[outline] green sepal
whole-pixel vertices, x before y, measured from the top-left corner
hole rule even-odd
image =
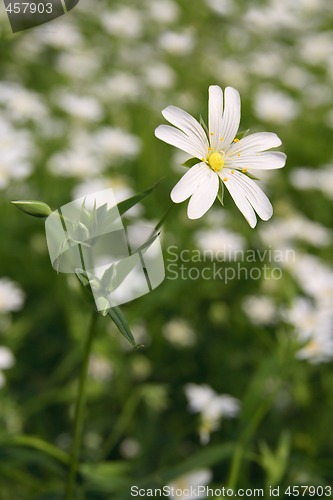
[[[249,133],[250,129],[246,129],[246,130],[240,132],[236,135],[236,139],[242,140],[241,139],[243,138]]]
[[[217,195],[217,197],[222,206],[224,207],[224,184],[220,178],[219,179],[219,189]]]
[[[26,213],[35,217],[42,218],[46,218],[52,213],[52,209],[45,203],[40,201],[34,200],[18,200],[14,201],[11,201],[11,203],[18,207],[22,211]]]
[[[121,310],[118,306],[116,306],[109,309],[108,314],[114,323],[117,327],[119,331],[123,336],[131,345],[134,349],[139,347],[135,341],[135,340],[126,319]]]
[[[189,159],[180,165],[187,167],[185,168],[190,168],[199,163],[200,163],[200,160],[197,158],[191,158]]]
[[[260,181],[261,179],[257,177],[253,174],[249,172],[248,171],[244,172],[240,170],[240,172],[244,175],[245,175],[251,179],[254,180],[258,180]]]

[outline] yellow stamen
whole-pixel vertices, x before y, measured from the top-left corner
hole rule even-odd
[[[239,152],[237,155],[239,158],[241,156]]]
[[[201,160],[204,162],[206,162],[206,158],[204,156]]]
[[[208,151],[211,151],[212,149],[212,147],[210,147],[209,146]]]
[[[218,152],[214,152],[209,156],[208,161],[209,166],[216,172],[222,169],[224,165],[224,160],[223,156],[219,153]]]
[[[223,181],[226,182],[228,181],[228,178],[224,177],[226,178],[223,178]]]
[[[241,172],[245,173],[249,170],[246,168],[245,168],[241,170],[243,171]]]
[[[221,142],[224,141],[224,137],[221,137],[220,140]]]
[[[233,142],[237,143],[238,141],[239,143],[239,139],[238,138],[234,138]]]
[[[214,133],[215,132],[210,132],[210,136],[211,134],[213,137]]]
[[[231,174],[234,174],[234,170],[233,171],[232,169]]]

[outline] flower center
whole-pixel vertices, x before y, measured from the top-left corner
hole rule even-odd
[[[221,154],[217,152],[213,152],[209,157],[208,159],[208,163],[211,168],[216,172],[222,169],[224,165],[224,158]]]

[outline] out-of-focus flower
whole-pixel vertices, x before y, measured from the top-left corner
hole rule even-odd
[[[233,10],[233,3],[229,0],[206,0],[207,5],[211,8],[213,12],[223,16],[229,15]]]
[[[280,140],[275,133],[257,133],[245,137],[240,140],[236,138],[240,120],[240,97],[238,91],[228,86],[225,91],[225,100],[223,112],[223,96],[222,89],[217,86],[209,86],[209,113],[208,138],[204,128],[190,115],[176,106],[169,106],[163,110],[162,114],[174,127],[167,125],[160,125],[155,131],[156,137],[190,154],[199,161],[187,171],[171,192],[171,198],[176,204],[190,198],[187,211],[189,219],[196,219],[202,217],[212,206],[218,194],[220,183],[227,188],[237,206],[251,226],[255,227],[257,220],[255,211],[264,220],[268,220],[272,216],[273,210],[268,198],[249,176],[248,169],[257,170],[282,168],[286,160],[286,154],[279,152],[267,152],[268,149],[282,145]]]
[[[159,40],[159,44],[162,49],[169,53],[176,55],[188,55],[193,49],[195,45],[195,38],[192,32],[187,32],[177,33],[173,32],[164,32],[161,36]]]
[[[103,12],[101,20],[103,26],[109,34],[122,38],[138,39],[141,36],[143,27],[143,21],[140,11],[128,6],[123,6],[111,11]]]
[[[189,500],[189,496],[188,492],[192,489],[196,491],[195,498],[206,498],[206,492],[199,492],[195,489],[201,486],[206,486],[211,482],[212,478],[212,472],[208,469],[201,469],[182,476],[181,476],[169,484],[170,489],[170,493],[169,498],[176,498],[180,500]]]
[[[131,74],[123,72],[119,72],[114,74],[107,78],[100,90],[101,94],[101,98],[109,99],[110,101],[121,102],[130,102],[135,101],[141,96],[142,86],[139,78]]]
[[[129,459],[135,458],[139,454],[140,450],[140,446],[139,442],[135,439],[131,438],[125,438],[120,444],[119,449],[120,447],[120,452],[121,454],[124,458]]]
[[[11,350],[6,347],[0,346],[0,388],[1,388],[5,385],[6,381],[5,376],[2,371],[11,368],[15,363],[15,359],[13,354]]]
[[[254,325],[269,325],[275,322],[277,317],[277,313],[276,306],[274,302],[270,297],[266,296],[248,296],[243,300],[242,307],[246,314]]]
[[[159,0],[158,4],[155,0],[148,0],[148,14],[153,21],[157,21],[163,23],[171,23],[176,21],[178,17],[179,13],[179,8],[177,4],[172,0]]]
[[[300,190],[319,190],[326,196],[330,199],[333,199],[333,164],[328,164],[320,168],[315,170],[311,168],[301,167],[294,169],[291,173],[290,179],[293,186]]]
[[[5,109],[10,117],[11,120],[19,122],[30,121],[40,122],[47,118],[47,110],[42,100],[39,95],[17,84],[10,82],[0,82],[0,103]]]
[[[324,334],[324,335],[332,333],[333,334],[332,314],[326,309],[319,308],[310,300],[302,297],[298,297],[294,301],[290,309],[286,310],[284,314],[285,319],[295,328],[298,338],[302,341],[310,339],[317,335]]]
[[[11,350],[6,347],[0,346],[0,371],[5,370],[11,368],[15,363],[15,359],[13,354]]]
[[[171,88],[174,84],[176,79],[176,75],[171,67],[164,63],[158,62],[151,64],[144,69],[144,77],[146,82],[149,87],[157,89],[167,89]]]
[[[333,358],[333,337],[332,333],[324,333],[320,332],[322,333],[317,333],[311,337],[303,347],[295,354],[298,359],[308,360],[312,364],[317,364],[326,362],[330,362]]]
[[[233,260],[233,256],[237,257],[237,251],[243,250],[245,246],[245,239],[240,235],[225,228],[202,230],[197,232],[195,236],[196,242],[199,248],[204,252],[210,252],[218,254],[219,256],[223,255],[223,260]]]
[[[200,426],[199,431],[201,442],[204,444],[208,444],[211,432],[217,430],[220,424],[221,418],[234,418],[239,414],[240,408],[240,404],[239,400],[229,395],[224,394],[222,395],[217,394],[212,388],[207,385],[198,385],[190,383],[185,386],[185,393],[189,402],[190,411],[200,414]]]
[[[32,168],[31,164],[32,160],[33,148],[30,134],[26,131],[14,129],[10,123],[4,119],[0,118],[0,149],[1,153],[0,170],[0,188],[6,188],[11,179],[23,179],[30,175]],[[20,147],[16,147],[19,143]]]
[[[271,90],[260,90],[257,94],[254,103],[254,111],[258,118],[262,120],[282,124],[291,121],[298,115],[298,107],[295,101],[289,96],[281,91]]]
[[[17,284],[7,278],[0,278],[0,313],[7,313],[12,311],[16,311],[20,310],[23,306],[24,302],[24,294]]]
[[[109,159],[116,160],[123,158],[133,158],[137,156],[141,149],[141,143],[138,137],[119,128],[105,127],[96,132],[94,135],[94,146],[96,153]]]
[[[183,319],[179,318],[175,318],[164,325],[163,330],[163,335],[169,342],[177,347],[189,347],[195,344],[196,340],[195,334],[193,330],[187,322]]]
[[[103,112],[101,107],[97,100],[92,97],[76,95],[71,93],[65,92],[57,94],[56,99],[58,106],[62,108],[64,111],[78,119],[90,121],[98,121],[102,118]]]
[[[93,354],[90,359],[89,363],[88,372],[91,377],[97,381],[106,381],[111,379],[113,373],[113,369],[111,364],[110,364],[109,360],[102,356],[95,354]]]

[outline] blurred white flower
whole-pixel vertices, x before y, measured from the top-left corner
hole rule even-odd
[[[298,189],[311,190],[319,190],[326,196],[330,199],[333,199],[333,164],[328,164],[319,169],[315,169],[302,167],[297,168],[292,170],[290,178],[292,185]],[[315,176],[315,182],[313,181]]]
[[[180,56],[184,55],[188,55],[193,49],[195,45],[195,37],[193,33],[189,31],[186,31],[179,33],[169,31],[164,33],[160,36],[159,41],[160,47],[165,51],[171,54]]]
[[[303,60],[312,65],[315,64],[322,64],[326,66],[327,62],[332,56],[333,48],[333,37],[331,31],[327,31],[320,33],[310,33],[303,37],[299,40],[300,54]]]
[[[262,89],[257,92],[254,103],[254,111],[258,118],[264,121],[268,121],[281,124],[291,121],[298,115],[298,107],[294,99],[283,92],[275,90]]]
[[[121,158],[132,158],[138,155],[141,149],[141,143],[138,137],[119,128],[105,127],[96,132],[93,137],[94,147],[96,153],[108,159],[117,160]]]
[[[57,153],[51,157],[48,163],[48,167],[51,172],[55,174],[62,175],[66,177],[71,177],[71,176],[84,178],[99,174],[102,169],[102,165],[98,158],[92,152],[87,145],[82,144],[82,148],[78,145],[70,149]]]
[[[260,235],[263,241],[268,245],[274,246],[278,249],[292,247],[296,241],[302,241],[310,244],[316,247],[320,247],[329,245],[332,239],[331,230],[323,226],[319,223],[310,220],[302,215],[295,212],[284,218],[277,218],[273,221],[260,229]]]
[[[177,347],[189,347],[194,345],[196,341],[195,333],[188,323],[188,322],[183,319],[179,318],[175,318],[170,321],[164,325],[163,330],[163,335],[169,342]]]
[[[205,129],[188,113],[174,106],[169,106],[163,110],[162,115],[174,126],[160,125],[155,131],[156,137],[192,155],[197,163],[189,169],[173,189],[171,193],[171,199],[176,203],[180,203],[190,198],[187,211],[189,219],[196,219],[202,217],[212,206],[217,196],[221,185],[226,187],[240,210],[252,228],[255,227],[257,220],[255,211],[264,220],[268,220],[272,216],[273,210],[268,198],[258,186],[247,174],[248,168],[260,170],[282,168],[286,160],[286,154],[279,152],[267,152],[268,149],[281,145],[280,139],[274,133],[258,133],[247,136],[240,140],[236,138],[240,120],[240,97],[238,91],[228,86],[225,91],[223,112],[223,93],[221,88],[215,85],[209,87],[209,138],[207,137]]]
[[[36,93],[23,87],[16,83],[8,82],[0,82],[0,103],[5,109],[10,117],[11,120],[21,122],[32,120],[38,122],[42,121],[47,118],[47,109],[40,96]]]
[[[204,444],[208,444],[211,432],[217,430],[220,424],[221,418],[234,418],[239,414],[240,408],[240,401],[232,396],[224,394],[222,395],[217,394],[212,388],[207,385],[199,385],[190,383],[185,386],[185,393],[189,403],[189,408],[191,412],[200,414],[200,419],[201,419],[199,432],[201,441]]]
[[[131,438],[125,438],[120,444],[119,449],[120,447],[120,452],[123,457],[127,459],[131,459],[137,457],[140,451],[140,446],[139,442],[135,439]]]
[[[39,46],[43,44],[48,45],[57,49],[71,49],[74,47],[81,47],[83,43],[83,39],[81,34],[76,26],[72,22],[68,22],[65,20],[63,18],[56,28],[52,29],[48,26],[46,27],[44,26],[34,30],[30,33],[33,35],[35,45]]]
[[[259,326],[268,325],[274,324],[277,318],[277,311],[276,306],[274,302],[270,297],[266,296],[248,296],[243,300],[242,307],[244,311],[252,323]]]
[[[101,98],[109,99],[109,100],[117,102],[129,102],[136,101],[140,97],[142,90],[142,85],[139,79],[135,76],[129,73],[121,72],[113,74],[107,78],[100,90],[101,94]]]
[[[223,254],[225,260],[233,260],[233,255],[237,257],[237,251],[245,248],[245,241],[242,236],[225,228],[219,228],[217,229],[202,230],[195,233],[195,239],[198,246],[202,251],[211,251],[220,255]]]
[[[332,333],[328,333],[320,332],[313,335],[303,347],[299,349],[296,355],[298,359],[308,360],[312,364],[317,364],[332,361],[333,357],[333,337]]]
[[[178,19],[179,13],[179,8],[176,2],[172,0],[159,0],[158,3],[154,0],[147,0],[148,14],[152,20],[163,23],[170,23],[174,22]]]
[[[333,321],[332,323],[333,316],[326,308],[322,309],[306,298],[298,297],[293,301],[291,308],[284,312],[284,319],[294,327],[298,338],[302,341],[312,339],[319,335],[327,336],[328,335],[333,334]]]
[[[20,310],[23,306],[25,297],[23,292],[16,283],[7,278],[0,278],[0,313],[7,313],[12,311],[16,311]]]
[[[88,372],[90,377],[97,381],[106,381],[111,379],[113,372],[113,368],[109,360],[102,356],[97,354],[92,354],[89,361]]]
[[[207,5],[211,8],[213,12],[219,14],[217,15],[225,16],[231,14],[233,10],[233,4],[231,0],[206,0]]]
[[[140,11],[128,6],[123,6],[111,11],[103,11],[101,17],[101,23],[109,34],[122,38],[138,39],[141,36],[143,28],[143,19]]]
[[[15,359],[13,354],[11,350],[6,347],[0,346],[0,371],[8,369],[12,367],[15,363]]]
[[[55,100],[58,106],[62,108],[64,111],[78,119],[90,121],[98,121],[103,117],[103,112],[101,106],[97,100],[93,97],[76,95],[68,92],[60,92],[55,96]]]
[[[157,89],[168,89],[174,85],[176,78],[175,72],[173,70],[170,66],[164,63],[159,62],[155,62],[144,68],[144,77],[147,84],[151,87]]]
[[[32,156],[34,151],[32,143],[32,139],[28,131],[14,129],[10,123],[4,119],[0,117],[0,149],[1,153],[0,170],[0,189],[6,187],[12,179],[23,179],[29,176],[32,170]]]
[[[101,64],[100,59],[96,56],[96,52],[92,49],[81,49],[74,45],[71,50],[60,52],[56,62],[56,69],[61,73],[67,76],[73,80],[86,81],[84,80],[94,81],[95,77],[94,76],[99,69]]]
[[[190,500],[188,493],[189,490],[194,489],[196,492],[195,498],[205,498],[206,495],[205,492],[198,492],[195,490],[200,486],[206,486],[211,482],[212,478],[212,472],[208,469],[201,469],[179,477],[168,485],[172,491],[168,498],[176,498],[180,500]]]

